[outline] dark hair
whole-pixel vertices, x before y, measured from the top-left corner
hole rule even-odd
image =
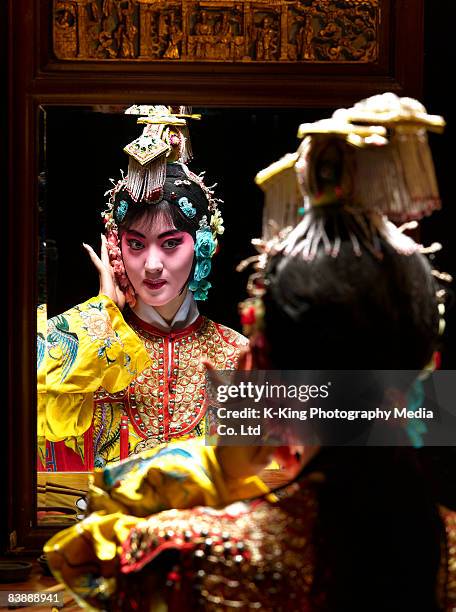
[[[318,496],[318,520],[315,536],[317,556],[314,585],[315,593],[327,592],[328,611],[356,611],[383,612],[397,610],[414,610],[428,612],[440,610],[436,595],[438,583],[437,579],[445,533],[430,482],[425,478],[418,451],[402,447],[327,447],[320,451],[304,472],[321,472],[326,476]]]
[[[130,207],[128,212],[122,222],[118,224],[120,237],[123,232],[129,229],[139,220],[146,221],[148,226],[152,227],[156,220],[160,218],[164,218],[170,221],[177,230],[186,232],[192,235],[194,240],[197,228],[198,230],[198,222],[195,218],[191,219],[185,216],[181,210],[177,205],[166,200],[162,200],[154,204],[146,204],[145,206],[137,205]]]
[[[265,333],[271,367],[283,369],[420,369],[428,363],[438,343],[438,313],[434,283],[429,264],[421,254],[401,255],[379,237],[380,258],[364,245],[360,256],[355,255],[348,233],[342,230],[340,251],[337,257],[329,256],[321,245],[313,261],[305,261],[301,255],[291,256],[279,254],[271,259],[266,274]],[[429,483],[423,474],[416,451],[410,448],[372,447],[327,447],[322,449],[305,469],[304,474],[318,470],[326,475],[319,496],[318,526],[315,534],[317,559],[314,590],[328,593],[328,610],[336,611],[438,610],[435,593],[443,528]],[[336,206],[306,213],[324,218],[329,235],[334,227],[344,227],[339,218],[347,212]]]
[[[190,179],[180,164],[167,164],[166,177],[162,190],[160,199],[155,202],[134,202],[128,193],[124,190],[118,192],[115,197],[115,211],[122,200],[128,204],[127,212],[123,220],[118,223],[119,233],[129,228],[139,219],[147,218],[151,226],[157,217],[164,216],[170,220],[178,230],[188,232],[194,239],[199,226],[199,222],[204,215],[209,216],[208,201],[206,195],[203,190],[197,183]],[[178,202],[182,198],[186,198],[196,211],[194,218],[187,217],[180,207]]]
[[[274,367],[285,369],[400,369],[419,370],[428,364],[438,345],[439,318],[435,285],[427,259],[419,253],[408,255],[400,254],[388,243],[379,236],[377,248],[381,248],[382,258],[361,245],[362,255],[355,255],[351,241],[341,232],[340,252],[337,257],[327,256],[322,245],[313,260],[307,262],[299,254],[295,257],[278,255],[271,259],[266,275],[267,289],[265,300],[265,329],[271,352],[270,358]],[[308,211],[308,215],[325,215],[329,236],[336,225],[341,226],[340,217],[346,215],[339,205],[323,211]],[[299,362],[289,348],[290,338],[301,348]]]

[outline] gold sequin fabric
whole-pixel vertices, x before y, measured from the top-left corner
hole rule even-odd
[[[217,611],[234,610],[258,610],[264,612],[306,611],[317,609],[311,595],[314,572],[314,548],[312,539],[317,513],[316,493],[310,488],[300,487],[294,495],[275,504],[263,501],[248,504],[237,503],[220,510],[204,508],[182,511],[172,510],[153,517],[132,529],[128,540],[124,543],[121,564],[127,583],[134,584],[144,571],[163,566],[171,549],[179,551],[178,561],[171,563],[164,588],[168,609]]]
[[[200,437],[211,432],[211,424],[206,414],[207,410],[205,377],[206,369],[201,360],[205,359],[211,362],[216,369],[232,370],[236,367],[241,347],[246,345],[247,341],[242,335],[231,329],[200,316],[195,323],[181,331],[166,334],[130,315],[126,320],[143,342],[152,363],[131,382],[127,391],[112,395],[100,390],[95,397],[96,406],[94,423],[95,463],[100,467],[107,462],[124,458],[128,455],[135,454],[176,438],[181,439]],[[124,416],[124,426],[128,428],[128,451],[122,448],[122,437],[116,434],[119,430],[110,430],[110,436],[106,434],[109,424],[119,420],[114,413],[120,411]]]
[[[442,561],[439,574],[440,574],[440,599],[442,603],[442,609],[446,612],[454,612],[456,609],[456,512],[440,507],[440,513],[444,523],[446,539],[445,545],[443,548]]]

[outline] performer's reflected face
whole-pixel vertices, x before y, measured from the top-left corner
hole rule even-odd
[[[137,295],[145,304],[156,307],[170,305],[175,300],[177,307],[182,300],[182,291],[188,280],[192,267],[194,255],[194,240],[190,234],[176,229],[171,219],[165,215],[157,215],[151,224],[146,216],[133,223],[131,227],[122,234],[121,242],[123,259],[127,275]]]

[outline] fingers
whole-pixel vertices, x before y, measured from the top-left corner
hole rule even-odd
[[[208,371],[212,371],[216,369],[214,365],[209,359],[203,358],[200,361],[206,368]]]
[[[91,246],[85,243],[82,243],[84,248],[87,252],[92,262],[100,274],[104,271],[104,265],[102,261],[95,252]]]
[[[118,285],[113,269],[110,263],[107,240],[105,236],[101,234],[101,245],[100,258],[89,244],[83,243],[83,245],[99,274],[99,294],[105,295],[114,301],[121,310],[125,304],[125,296]]]
[[[112,274],[106,237],[103,235],[101,235],[101,241],[100,258],[91,246],[85,243],[81,243],[89,255],[91,260],[95,266],[97,270],[101,275],[105,275],[107,273],[111,276]]]
[[[201,358],[200,361],[205,367],[206,371],[210,373],[210,379],[213,385],[217,386],[230,384],[231,377],[225,372],[218,370],[214,364],[210,360],[205,358]]]
[[[110,268],[110,264],[107,240],[104,234],[101,234],[101,260],[106,268],[109,270]]]
[[[83,243],[83,245],[87,252],[99,275],[100,283],[100,292],[107,295],[113,299],[115,291],[113,284],[113,273],[109,263],[109,257],[107,266],[90,245]]]

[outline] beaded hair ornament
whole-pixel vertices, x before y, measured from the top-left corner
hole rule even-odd
[[[264,342],[264,306],[262,298],[266,290],[265,272],[270,258],[278,253],[311,261],[316,257],[321,244],[327,256],[338,257],[343,235],[349,239],[356,257],[362,254],[361,245],[378,259],[382,258],[380,237],[399,253],[409,255],[416,252],[432,253],[442,248],[437,242],[426,248],[402,232],[417,227],[417,220],[439,208],[440,202],[433,163],[427,140],[427,130],[441,132],[445,124],[443,117],[429,115],[420,103],[410,98],[399,98],[390,92],[361,101],[352,108],[337,110],[331,118],[299,126],[298,136],[304,139],[296,153],[287,155],[256,175],[256,182],[265,193],[264,233],[262,239],[252,241],[259,254],[241,262],[237,269],[241,271],[253,263],[256,269],[249,279],[247,289],[249,296],[239,307],[244,334],[253,340],[253,345]],[[425,425],[416,421],[417,425],[406,424],[407,432],[414,446],[419,446]],[[436,294],[440,318],[439,333],[444,332],[445,290],[439,289]],[[447,274],[432,270],[433,275],[440,281],[451,282],[452,278]],[[436,368],[437,354],[432,363],[423,372]],[[412,395],[420,385],[423,374],[412,389]],[[389,218],[402,224],[399,228]],[[292,227],[285,227],[285,219]],[[409,431],[414,426],[422,429]]]
[[[127,303],[132,307],[136,304],[135,292],[126,274],[121,253],[118,225],[124,220],[130,206],[145,206],[157,204],[165,198],[179,207],[183,215],[191,220],[197,215],[197,210],[192,204],[192,197],[206,200],[208,214],[201,217],[195,239],[195,260],[194,275],[188,286],[197,300],[205,300],[211,284],[207,279],[211,269],[211,259],[217,248],[217,236],[224,233],[223,219],[217,205],[223,201],[215,197],[214,192],[216,185],[206,186],[203,181],[204,173],[197,175],[190,171],[186,164],[191,158],[192,154],[187,123],[188,118],[199,119],[201,115],[193,115],[188,107],[146,106],[135,105],[127,109],[124,113],[139,115],[138,124],[145,125],[142,134],[123,149],[129,156],[128,174],[117,181],[111,180],[114,187],[105,193],[109,198],[106,209],[102,213],[110,261],[118,283],[125,295]],[[166,179],[173,179],[173,190],[165,193]]]

